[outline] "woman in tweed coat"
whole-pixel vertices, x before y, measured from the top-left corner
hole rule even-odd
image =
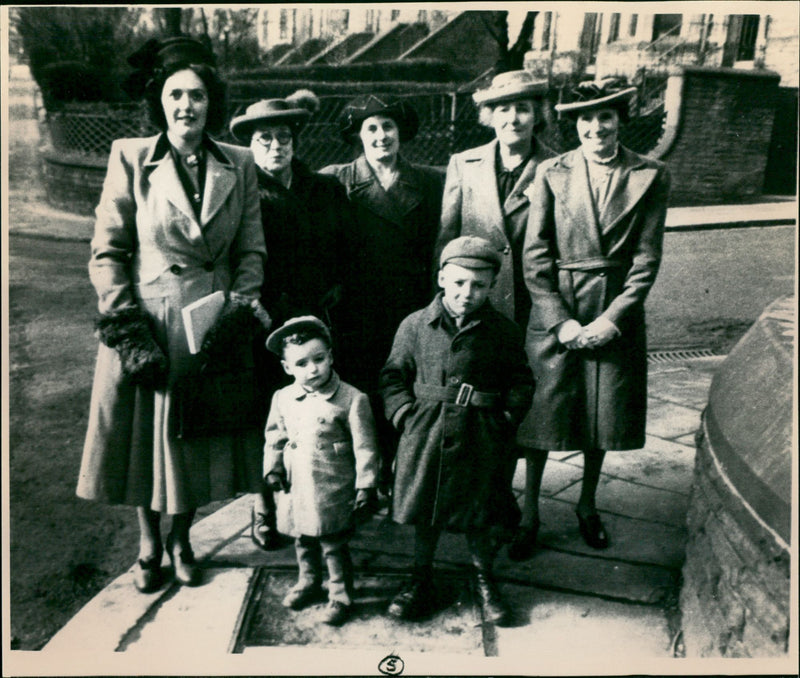
[[[583,483],[576,510],[581,534],[590,548],[606,548],[610,541],[597,511],[595,496],[606,450],[638,449],[644,446],[647,394],[646,382],[647,368],[644,304],[660,265],[670,177],[663,163],[636,154],[618,143],[619,124],[627,120],[629,100],[636,90],[613,80],[579,86],[574,92],[574,101],[557,105],[555,109],[574,118],[581,146],[541,165],[530,192],[531,210],[523,254],[524,276],[533,300],[526,348],[538,383],[531,412],[535,424],[526,445],[543,450],[583,450],[584,460]],[[538,487],[529,488],[524,501],[536,504]]]
[[[262,282],[265,254],[254,163],[250,151],[212,141],[205,130],[219,129],[224,121],[224,88],[213,67],[213,56],[196,40],[175,37],[164,42],[151,41],[128,61],[139,69],[128,82],[133,94],[145,94],[153,119],[165,131],[155,137],[117,140],[112,146],[91,247],[90,276],[98,296],[100,341],[86,438],[77,491],[80,497],[137,507],[140,535],[139,555],[133,569],[135,586],[143,592],[156,590],[163,581],[160,565],[165,546],[178,582],[189,585],[199,584],[200,576],[188,537],[195,510],[208,502],[260,488],[261,468],[260,433],[256,424],[237,432],[186,439],[180,437],[177,396],[185,379],[215,360],[253,364],[249,341],[231,342],[251,328]],[[228,299],[200,354],[190,354],[181,314],[181,308],[219,289]],[[161,513],[172,515],[171,531],[162,545],[160,530]]]

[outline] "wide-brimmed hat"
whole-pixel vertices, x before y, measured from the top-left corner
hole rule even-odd
[[[474,102],[480,106],[521,99],[540,98],[546,94],[548,87],[547,81],[538,79],[530,72],[525,70],[516,70],[502,73],[495,76],[488,88],[476,91],[473,95]]]
[[[391,118],[398,126],[400,142],[410,141],[416,134],[419,127],[419,120],[416,110],[405,100],[389,97],[380,97],[371,94],[356,98],[345,107],[342,115],[340,133],[343,139],[348,143],[354,143],[356,137],[364,120],[375,115],[381,115]]]
[[[290,319],[279,328],[271,333],[266,341],[266,348],[273,353],[283,357],[283,345],[285,337],[305,331],[311,331],[321,335],[326,338],[329,345],[332,343],[330,331],[326,325],[317,317],[311,315],[301,316]]]
[[[293,128],[296,134],[319,107],[319,98],[309,90],[299,90],[284,99],[268,99],[262,100],[248,106],[243,114],[234,118],[230,124],[230,132],[241,141],[249,142],[254,130],[260,126],[286,124]]]
[[[136,99],[142,96],[148,84],[160,72],[166,72],[179,65],[200,64],[215,67],[216,61],[213,52],[204,44],[198,40],[187,36],[178,36],[165,39],[152,38],[147,41],[127,58],[128,64],[135,69],[126,79],[122,86],[124,91],[132,98]]]
[[[554,108],[557,112],[575,116],[586,111],[609,107],[620,109],[627,114],[629,101],[637,91],[637,87],[629,86],[624,80],[617,78],[608,78],[600,80],[582,82],[569,93],[570,101],[556,104]]]

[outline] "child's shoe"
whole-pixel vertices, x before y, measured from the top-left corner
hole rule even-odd
[[[398,619],[412,621],[420,620],[431,614],[433,610],[433,587],[429,580],[416,575],[405,582],[399,593],[393,598],[387,610],[387,614],[391,617]]]
[[[325,592],[319,585],[307,587],[293,587],[284,598],[282,602],[282,606],[295,610],[301,610],[311,605],[325,600]]]
[[[333,626],[339,626],[349,619],[352,610],[351,606],[347,605],[341,601],[333,600],[328,603],[323,614],[322,619],[323,623]]]

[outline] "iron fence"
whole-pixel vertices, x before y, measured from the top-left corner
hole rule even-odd
[[[450,90],[434,93],[401,95],[418,111],[421,126],[415,138],[403,145],[403,154],[411,162],[444,167],[453,153],[488,142],[493,138],[493,131],[479,124],[477,111],[470,94]],[[47,113],[46,121],[52,145],[57,152],[107,156],[114,138],[145,136],[156,132],[141,104],[84,104],[65,104],[59,111]],[[333,163],[353,160],[355,150],[339,136],[339,122],[344,108],[352,97],[343,95],[322,95],[320,109],[309,124],[302,130],[298,140],[298,155],[314,169]],[[621,132],[621,142],[638,152],[648,154],[655,146],[663,133],[664,113],[663,92],[651,86],[641,106],[636,106],[630,122]],[[558,153],[578,146],[578,140],[571,122],[557,117],[550,102],[545,107],[545,125],[537,135],[542,142]],[[230,114],[243,110],[252,101],[231,101]],[[224,141],[233,141],[227,132],[220,137]],[[393,93],[376,90],[377,95]]]

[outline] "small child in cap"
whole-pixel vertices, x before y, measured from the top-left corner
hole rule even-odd
[[[294,537],[299,573],[298,581],[283,600],[283,606],[298,610],[325,599],[322,587],[322,559],[326,562],[328,573],[328,604],[322,620],[327,624],[340,625],[350,616],[353,596],[353,567],[348,546],[355,524],[370,514],[377,504],[376,487],[379,461],[373,415],[366,395],[340,379],[334,370],[330,332],[322,321],[312,315],[292,318],[267,338],[266,347],[280,357],[284,369],[295,381],[274,393],[266,426],[264,470],[266,483],[276,494],[278,506],[278,531]]]
[[[492,579],[492,565],[499,546],[493,534],[516,526],[520,514],[506,476],[516,430],[530,406],[535,383],[525,355],[522,329],[491,306],[488,296],[502,261],[494,247],[482,237],[466,236],[452,240],[442,251],[437,282],[442,289],[428,306],[405,318],[397,330],[391,353],[382,371],[380,383],[386,416],[401,433],[397,452],[393,496],[393,520],[415,526],[414,568],[408,581],[392,601],[387,612],[391,617],[412,620],[428,616],[433,610],[432,566],[439,537],[443,529],[459,531],[466,535],[484,620],[501,625],[509,622],[510,613]]]

